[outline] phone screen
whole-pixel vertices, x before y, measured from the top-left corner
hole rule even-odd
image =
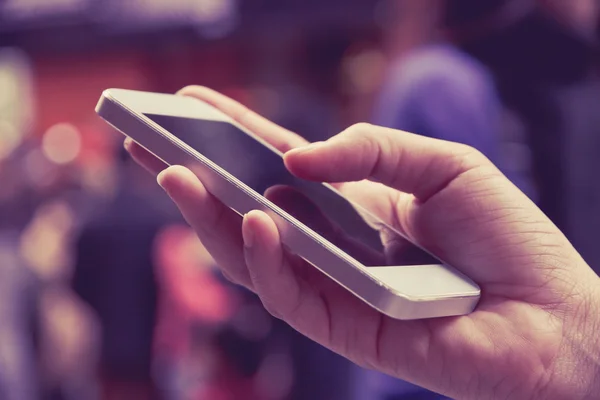
[[[225,122],[180,117],[146,114],[152,120],[260,194],[264,196],[294,217],[364,265],[369,266],[387,266],[437,264],[441,262],[411,243],[377,219],[363,213],[342,196],[321,183],[307,181],[296,177],[287,170],[281,156],[232,124]]]

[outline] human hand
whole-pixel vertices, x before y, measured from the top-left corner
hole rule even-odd
[[[476,310],[467,316],[403,322],[381,315],[297,257],[283,251],[275,224],[266,214],[255,210],[241,219],[209,194],[195,175],[183,167],[172,167],[160,174],[159,181],[229,278],[257,293],[267,309],[305,335],[365,367],[376,369],[455,398],[475,399],[488,398],[530,399],[535,398],[594,398],[598,392],[600,349],[596,333],[600,300],[598,278],[561,232],[481,154],[466,146],[426,138],[394,130],[360,124],[327,141],[287,152],[285,159],[287,167],[300,178],[329,182],[356,182],[338,186],[344,193],[477,282],[482,287],[482,298]],[[301,138],[265,120],[231,100],[202,88],[184,91],[218,107],[284,152],[305,144]],[[129,144],[135,158],[154,171],[158,169],[147,153]]]

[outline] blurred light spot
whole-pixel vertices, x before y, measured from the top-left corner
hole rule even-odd
[[[68,231],[73,227],[75,222],[73,213],[70,206],[66,202],[62,201],[58,201],[47,205],[46,215],[49,221],[51,221],[56,227],[62,231]]]
[[[35,115],[33,102],[32,77],[30,62],[26,54],[19,50],[14,48],[0,48],[0,120],[7,121],[12,127],[11,132],[14,128],[20,136],[29,133],[32,124],[32,120]],[[0,141],[2,141],[4,133],[0,131]]]
[[[233,5],[231,0],[194,0],[191,4],[195,16],[201,21],[213,21],[227,18],[232,12]]]
[[[68,164],[76,159],[81,149],[81,137],[77,128],[70,124],[58,124],[48,129],[48,130],[44,135],[42,145],[43,152],[47,159],[57,164]]]
[[[385,65],[385,57],[380,51],[374,50],[367,50],[346,59],[344,69],[350,81],[356,92],[361,93],[367,93],[377,88],[379,84]]]
[[[546,0],[543,5],[549,8],[549,11],[561,22],[571,29],[587,38],[594,40],[598,24],[598,20],[600,9],[600,5],[597,0],[573,0],[569,1],[561,0]]]
[[[232,0],[173,0],[169,1],[159,0],[136,0],[124,4],[122,7],[126,12],[135,12],[138,18],[150,19],[160,21],[191,21],[199,23],[212,23],[224,21],[234,16],[236,3]]]
[[[5,0],[5,4],[0,7],[6,14],[12,17],[26,18],[31,18],[46,14],[57,14],[63,12],[73,12],[81,10],[90,3],[90,0]]]
[[[5,68],[0,67],[0,88],[3,88],[0,92],[0,107],[11,104],[9,103],[18,96],[18,90],[17,81],[15,78],[14,73],[11,69],[4,67]]]
[[[36,213],[32,221],[25,230],[21,238],[20,252],[22,257],[41,279],[55,279],[66,274],[70,264],[70,254],[68,250],[68,236],[73,225],[73,215],[67,204],[59,201],[41,207]]]
[[[22,133],[14,125],[7,121],[0,120],[0,160],[7,158],[20,144],[22,139]],[[0,88],[2,85],[0,82]]]

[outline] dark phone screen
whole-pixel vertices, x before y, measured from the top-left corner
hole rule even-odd
[[[366,266],[439,264],[440,262],[393,231],[379,220],[361,215],[353,205],[340,195],[322,184],[297,178],[288,171],[279,155],[232,124],[224,122],[171,116],[147,115],[152,120],[260,194],[264,196],[361,263]],[[382,237],[385,237],[386,247],[382,243]]]

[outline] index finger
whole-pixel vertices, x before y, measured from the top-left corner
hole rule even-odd
[[[206,87],[198,86],[189,86],[180,90],[177,94],[193,97],[205,102],[215,107],[229,116],[254,134],[268,142],[280,151],[284,153],[294,148],[306,145],[308,141],[296,134],[280,126],[260,115],[252,111],[238,102],[220,93]]]
[[[303,146],[308,143],[304,138],[280,126],[252,111],[240,103],[220,93],[206,87],[198,86],[189,86],[180,90],[177,94],[196,98],[213,106],[226,114],[252,133],[265,140],[280,151],[284,153],[294,148]],[[159,160],[152,154],[133,141],[126,139],[125,146],[128,151],[136,162],[155,175],[167,167],[163,162]]]

